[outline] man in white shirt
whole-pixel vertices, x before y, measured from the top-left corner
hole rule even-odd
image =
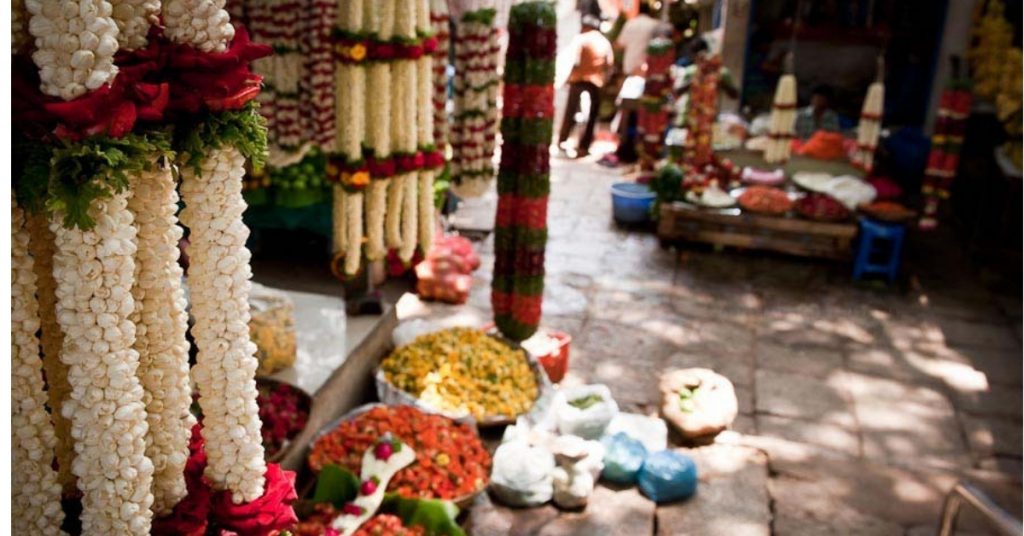
[[[652,16],[652,9],[646,0],[641,0],[639,7],[639,14],[624,24],[615,43],[616,47],[623,49],[623,71],[627,76],[641,74],[646,58],[648,45],[662,23]]]

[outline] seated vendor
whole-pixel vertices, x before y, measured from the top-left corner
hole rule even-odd
[[[832,89],[826,85],[818,85],[812,91],[810,104],[798,111],[795,123],[795,135],[801,139],[807,139],[817,131],[822,130],[836,132],[840,130],[838,114],[830,108],[832,97]]]

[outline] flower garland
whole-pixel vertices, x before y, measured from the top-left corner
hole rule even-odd
[[[73,439],[70,435],[70,421],[62,415],[63,401],[70,396],[70,386],[67,379],[67,368],[60,360],[60,351],[63,344],[63,337],[56,317],[56,282],[53,277],[54,233],[50,230],[47,216],[35,207],[35,212],[27,214],[27,226],[30,237],[29,248],[36,277],[36,295],[39,303],[38,312],[40,324],[40,342],[47,388],[48,402],[56,435],[56,452],[58,479],[66,495],[75,494],[75,478],[71,471],[71,464],[74,454]],[[31,165],[37,166],[35,173],[41,178],[49,173],[49,153],[38,144],[34,144],[30,147],[19,147],[15,150],[34,161]],[[23,171],[14,175],[22,181],[32,173]]]
[[[455,113],[451,141],[453,150],[452,167],[452,190],[461,197],[478,197],[488,190],[493,179],[494,172],[492,160],[498,116],[497,101],[497,62],[500,49],[497,31],[494,27],[495,9],[486,8],[464,14],[455,40]]]
[[[25,0],[25,5],[31,16],[28,30],[35,39],[35,51],[31,57],[39,69],[40,87],[44,94],[68,101],[112,82],[118,71],[114,63],[114,56],[118,50],[118,28],[112,17],[112,6],[107,0],[83,0],[79,2],[66,2],[59,0]]]
[[[884,108],[884,84],[880,81],[876,81],[869,86],[863,105],[857,132],[857,149],[853,156],[854,163],[869,173],[873,169],[874,157],[880,133],[882,116]],[[884,72],[880,69],[880,75]]]
[[[173,42],[191,46],[202,52],[224,52],[235,36],[235,29],[230,22],[230,16],[224,8],[226,0],[164,0],[161,7],[166,36]]]
[[[184,468],[188,455],[188,441],[194,421],[189,410],[192,401],[189,374],[189,344],[186,339],[187,321],[186,304],[181,284],[182,270],[178,262],[178,243],[183,234],[176,217],[178,197],[169,162],[153,161],[150,170],[137,175],[132,185],[133,194],[128,204],[137,228],[137,252],[135,270],[135,284],[132,290],[135,306],[133,320],[137,327],[134,347],[139,355],[138,375],[144,387],[149,430],[147,437],[147,454],[153,463],[154,512],[159,515],[167,514],[186,494]]]
[[[159,23],[160,5],[160,0],[110,0],[112,7],[112,16],[118,28],[118,41],[120,49],[130,51],[142,48],[147,45],[150,26]]]
[[[556,13],[551,3],[536,1],[512,6],[509,22],[510,42],[506,64],[504,94],[505,108],[502,122],[503,146],[498,178],[499,199],[495,225],[495,258],[491,300],[497,326],[505,337],[515,341],[525,340],[535,333],[541,317],[545,250],[547,235],[546,219],[549,189],[549,145],[552,133],[554,69],[536,69],[534,62],[549,64],[554,61]]]
[[[72,467],[83,493],[81,523],[84,534],[148,534],[151,522],[153,464],[146,454],[147,422],[143,388],[136,374],[140,358],[132,346],[136,329],[131,319],[134,303],[131,292],[134,275],[135,230],[127,203],[129,192],[125,190],[92,203],[89,216],[96,224],[89,229],[64,227],[61,219],[69,214],[57,212],[51,227],[55,233],[57,249],[54,259],[54,277],[57,282],[58,320],[65,335],[61,359],[68,367],[68,381],[72,387],[71,398],[65,402],[62,413],[71,420],[71,432],[76,441],[76,455]]]
[[[779,79],[774,98],[770,117],[769,140],[764,155],[765,161],[769,163],[779,163],[787,161],[790,155],[796,117],[797,80],[793,74],[784,74]],[[787,59],[787,63],[791,63],[791,59]]]
[[[195,326],[192,333],[199,351],[193,375],[201,394],[200,402],[206,417],[203,430],[209,462],[206,474],[217,489],[231,489],[235,504],[255,500],[263,494],[265,466],[256,401],[257,393],[254,378],[258,363],[254,356],[256,349],[249,337],[248,323],[250,315],[248,296],[251,285],[250,254],[244,245],[249,233],[241,219],[246,206],[240,195],[245,159],[236,147],[228,146],[207,151],[198,172],[190,165],[182,170],[182,196],[186,206],[180,219],[191,229],[189,282]]]
[[[187,1],[163,5],[167,32],[154,28],[144,49],[117,54],[118,66],[102,64],[117,51],[117,30],[108,2],[89,0],[68,3],[40,0],[29,6],[37,49],[38,73],[18,63],[14,83],[16,131],[45,142],[44,165],[24,166],[25,178],[16,183],[20,205],[47,213],[54,236],[53,278],[56,283],[56,318],[64,336],[61,356],[71,390],[60,411],[70,422],[76,455],[70,466],[82,495],[81,527],[85,534],[150,534],[154,509],[173,517],[200,501],[178,501],[184,493],[180,472],[185,460],[188,374],[180,275],[176,265],[179,230],[174,223],[174,183],[168,167],[154,165],[170,157],[169,130],[180,158],[193,244],[190,278],[200,356],[196,374],[210,426],[208,476],[219,491],[204,505],[222,526],[253,534],[254,527],[284,528],[274,524],[292,511],[282,490],[295,492],[287,474],[264,463],[253,374],[256,366],[248,330],[248,252],[243,249],[247,232],[242,222],[241,178],[246,157],[259,169],[266,154],[265,131],[255,106],[246,104],[258,95],[260,80],[247,65],[271,50],[251,43],[245,30],[232,28],[216,54],[195,47],[218,48],[211,35],[194,29],[229,23],[220,3]],[[82,79],[87,89],[100,70],[107,78],[88,94],[73,85]],[[69,59],[71,66],[53,75],[53,60]],[[165,114],[173,115],[174,129],[163,129]],[[39,478],[22,471],[19,477]]]
[[[443,166],[443,156],[433,149],[431,114],[431,56],[437,41],[430,37],[429,0],[402,0],[398,2],[374,2],[356,0],[340,6],[334,44],[337,75],[336,102],[337,135],[334,155],[327,165],[327,180],[336,184],[333,215],[344,214],[345,224],[335,224],[335,232],[344,232],[345,238],[335,240],[335,269],[344,255],[344,277],[350,277],[359,271],[365,228],[366,258],[371,261],[383,259],[389,248],[396,248],[404,259],[410,260],[419,242],[423,216],[432,218],[432,211],[421,216],[421,185],[432,186],[433,169]],[[429,178],[422,177],[429,170]]]
[[[450,46],[450,37],[449,33],[450,19],[448,4],[447,0],[430,0],[430,19],[434,36],[437,42],[437,47],[433,53],[433,105],[434,123],[433,134],[435,145],[442,148],[447,145],[448,137],[448,126],[447,105],[448,83],[447,69]]]
[[[51,462],[56,441],[53,427],[46,409],[46,396],[39,357],[40,341],[35,335],[39,328],[38,305],[35,295],[36,279],[28,249],[29,239],[24,210],[12,199],[11,302],[11,334],[12,364],[11,368],[12,442],[12,526],[42,534],[65,534],[60,529],[64,514],[60,506],[61,486]]]
[[[30,45],[32,38],[27,29],[29,17],[25,4],[25,0],[13,0],[11,7],[11,48],[12,54],[19,54],[25,51]]]

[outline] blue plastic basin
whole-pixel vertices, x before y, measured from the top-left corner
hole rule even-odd
[[[647,185],[629,182],[612,184],[611,188],[613,217],[616,222],[623,223],[643,223],[651,220],[651,208],[656,198],[656,194],[650,190]]]

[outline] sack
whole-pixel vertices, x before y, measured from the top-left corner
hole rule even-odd
[[[664,450],[647,457],[638,476],[639,488],[644,495],[658,503],[669,502],[688,498],[696,492],[698,475],[696,465],[690,457],[671,450]]]
[[[655,452],[667,449],[668,439],[668,432],[666,423],[662,419],[639,414],[619,412],[612,420],[605,431],[605,437],[608,438],[622,432],[628,436],[640,441],[648,452]]]
[[[599,439],[609,424],[618,412],[618,407],[607,386],[599,384],[562,389],[557,406],[557,417],[559,433],[569,434],[581,437],[585,439]]]
[[[647,450],[641,442],[628,436],[624,433],[619,433],[605,440],[604,466],[601,477],[616,484],[631,485],[636,483],[638,474],[647,456]]]
[[[494,454],[490,488],[495,498],[507,506],[522,507],[536,506],[548,502],[553,496],[553,474],[555,467],[554,457],[546,448],[530,446],[526,441],[514,440],[499,446]]]

